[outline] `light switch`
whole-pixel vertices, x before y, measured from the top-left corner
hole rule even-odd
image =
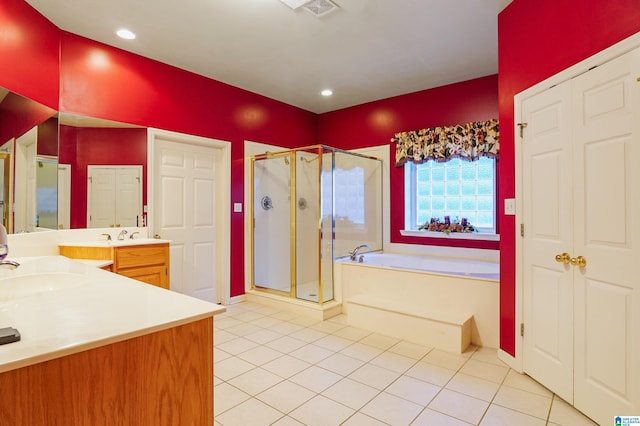
[[[234,203],[234,207],[233,211],[237,213],[240,212],[242,212],[242,203]]]
[[[514,198],[504,199],[504,214],[507,215],[515,215],[516,213],[516,203]]]

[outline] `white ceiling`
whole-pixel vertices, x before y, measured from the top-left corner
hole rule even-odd
[[[497,15],[512,0],[333,0],[340,8],[320,18],[301,8],[294,10],[277,0],[25,0],[61,29],[163,62],[317,113],[321,113],[368,102],[497,73]],[[138,34],[134,41],[120,40],[114,30],[125,27]],[[325,88],[333,88],[334,96],[325,99],[318,93]]]

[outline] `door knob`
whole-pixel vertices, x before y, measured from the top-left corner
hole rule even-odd
[[[581,256],[577,256],[576,258],[571,258],[570,261],[571,265],[575,266],[584,267],[587,265],[587,261],[585,257]]]
[[[571,258],[569,253],[564,252],[564,253],[556,255],[555,258],[556,262],[567,264],[571,262]]]

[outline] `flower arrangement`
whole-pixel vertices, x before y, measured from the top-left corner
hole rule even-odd
[[[460,220],[456,217],[452,222],[449,216],[444,216],[444,221],[442,221],[438,218],[431,218],[429,222],[426,222],[417,229],[437,232],[442,232],[448,235],[453,232],[462,233],[466,233],[477,232],[477,229],[472,224],[468,222],[467,218],[463,218]]]

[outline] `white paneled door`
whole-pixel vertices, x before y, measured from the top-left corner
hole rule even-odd
[[[573,278],[569,263],[555,261],[556,254],[571,253],[573,244],[571,166],[572,157],[571,132],[570,84],[564,83],[525,101],[522,106],[523,120],[527,123],[522,144],[523,156],[523,182],[524,194],[523,215],[524,231],[523,254],[525,260],[523,282],[524,351],[527,372],[540,381],[568,402],[573,402]]]
[[[640,411],[640,276],[635,269],[640,261],[640,83],[640,48],[522,102],[522,121],[527,123],[522,143],[523,213],[524,230],[523,251],[524,370],[600,424],[612,424],[614,416],[637,415]]]
[[[89,228],[142,226],[142,166],[98,166],[90,165],[88,169],[87,223]]]
[[[189,295],[213,302],[218,302],[220,297],[217,293],[218,284],[221,278],[220,263],[222,242],[218,240],[220,220],[218,216],[221,205],[216,201],[228,195],[228,188],[223,190],[227,192],[220,195],[221,157],[220,149],[214,147],[189,144],[156,135],[154,142],[154,171],[153,228],[162,238],[171,240],[170,251],[171,289]]]

